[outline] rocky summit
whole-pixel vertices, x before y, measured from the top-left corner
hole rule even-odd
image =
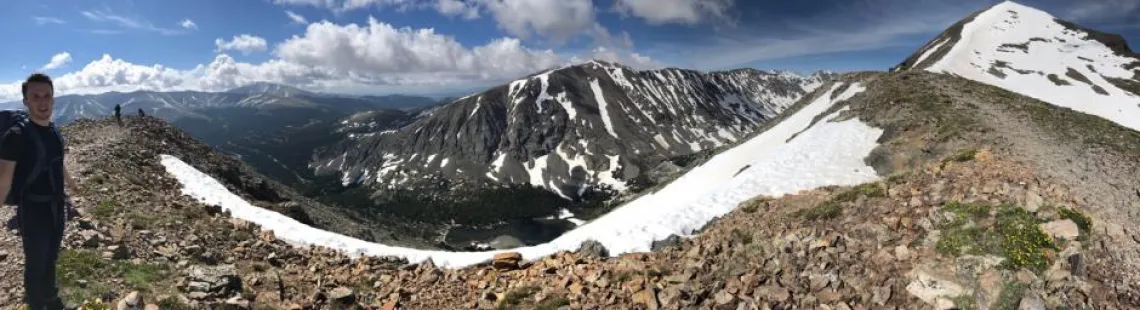
[[[315,227],[391,245],[418,240],[396,221],[384,232],[354,211],[313,202],[247,169],[237,160],[217,153],[157,118],[128,118],[122,126],[111,120],[81,120],[62,129],[72,148],[68,163],[83,189],[73,197],[78,213],[67,225],[57,276],[64,297],[85,309],[852,309],[1140,309],[1140,170],[1140,134],[1129,121],[1096,106],[1070,101],[1051,88],[1031,89],[969,74],[969,70],[990,70],[961,64],[982,61],[958,50],[994,47],[986,40],[1033,21],[1069,25],[1031,8],[1007,2],[985,9],[954,26],[894,71],[838,74],[764,120],[754,131],[674,172],[687,175],[739,146],[770,131],[789,131],[779,123],[802,119],[806,125],[784,142],[808,140],[839,143],[810,129],[854,120],[876,128],[873,149],[857,160],[874,169],[875,179],[845,186],[825,186],[778,195],[751,195],[691,234],[654,237],[646,252],[615,247],[613,240],[584,240],[574,249],[541,256],[526,248],[484,253],[487,259],[471,265],[442,268],[443,260],[347,255],[344,244],[306,245],[281,239],[274,230],[187,195],[180,180],[166,170],[158,155],[173,155],[224,184],[245,201]],[[1058,37],[1083,47],[1074,54],[1098,48],[1105,61],[1084,68],[1105,73],[1091,82],[1109,94],[1104,104],[1140,103],[1111,79],[1118,57],[1134,57],[1104,35],[1066,26]],[[0,230],[0,278],[0,308],[19,308],[23,267],[18,231]],[[1010,55],[1035,56],[1035,42],[1025,49],[998,46],[1011,52],[973,53],[979,57],[1001,57],[1010,64],[1036,64]],[[827,154],[808,153],[787,165],[810,165]],[[1023,82],[1054,71],[1024,74]],[[466,97],[458,103],[493,104]],[[512,94],[526,87],[518,85],[501,90]],[[3,208],[0,218],[11,218],[12,208]],[[590,64],[575,70],[607,68]]]

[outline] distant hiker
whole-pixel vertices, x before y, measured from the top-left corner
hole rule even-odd
[[[142,108],[139,108],[138,111],[138,116],[143,117],[147,116],[145,114],[145,113]]]
[[[114,108],[114,115],[116,119],[116,121],[120,123],[121,125],[121,107],[119,104],[115,104],[117,105]]]
[[[63,186],[67,185],[67,192],[76,193],[77,186],[64,165],[64,157],[67,152],[65,141],[51,120],[54,106],[54,86],[50,77],[38,73],[30,75],[22,85],[23,102],[27,111],[8,110],[0,112],[0,186],[0,197],[6,197],[5,204],[17,206],[16,216],[23,246],[25,271],[24,275],[25,299],[29,309],[62,309],[64,305],[58,294],[56,283],[56,265],[63,235],[68,199]]]

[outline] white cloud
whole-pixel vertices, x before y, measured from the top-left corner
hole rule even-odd
[[[44,71],[51,70],[62,66],[72,61],[72,58],[69,52],[62,52],[53,56],[47,64],[39,69]]]
[[[287,10],[285,12],[286,14],[294,23],[299,24],[306,24],[307,20],[302,16],[291,11]]]
[[[728,10],[733,6],[733,0],[616,0],[614,6],[617,11],[642,18],[649,24],[664,24],[669,23],[696,24],[709,19],[724,19]]]
[[[466,19],[478,19],[482,11],[490,12],[500,29],[511,35],[526,39],[535,35],[548,38],[559,43],[590,30],[595,22],[596,11],[592,0],[273,0],[278,4],[315,6],[341,12],[371,7],[394,7],[400,11],[414,9],[433,9],[443,15],[450,16],[460,16]]]
[[[342,26],[326,22],[310,24],[303,36],[295,36],[278,45],[275,51],[276,55],[283,60],[307,66],[326,68],[338,74],[347,75],[358,79],[400,83],[410,82],[421,78],[446,80],[511,76],[554,65],[560,60],[551,50],[540,51],[524,48],[519,40],[506,38],[495,40],[485,45],[468,49],[451,37],[436,33],[431,29],[396,28],[370,17],[368,24],[363,26],[352,24]]]
[[[593,59],[619,63],[640,70],[657,69],[665,67],[665,64],[652,59],[647,56],[627,50],[616,50],[607,48],[603,46],[599,46],[591,50],[589,54],[584,57],[580,56],[571,56],[571,63],[579,63]]]
[[[144,20],[116,14],[108,10],[94,10],[90,11],[81,11],[82,15],[93,21],[111,23],[123,28],[135,29],[159,33],[165,35],[177,35],[187,33],[182,29],[174,29],[154,26],[152,23]],[[192,21],[187,19],[180,23],[183,28],[191,28],[189,26],[196,28]]]
[[[33,16],[32,18],[34,22],[38,25],[53,24],[64,24],[67,22],[59,18],[51,17]]]
[[[452,0],[436,0],[434,7],[440,13],[449,16],[461,16],[465,19],[471,20],[472,19],[476,19],[480,17],[478,5],[470,1]]]
[[[239,62],[225,53],[218,54],[208,63],[200,64],[190,69],[176,69],[157,64],[137,64],[105,54],[76,71],[56,77],[58,94],[82,94],[112,91],[132,91],[141,89],[161,91],[192,90],[219,91],[257,82],[273,82],[296,86],[311,90],[354,93],[374,93],[381,90],[404,93],[428,93],[495,85],[538,71],[591,59],[614,61],[639,68],[659,67],[660,63],[624,48],[599,46],[576,55],[561,55],[549,49],[536,49],[525,46],[520,39],[508,37],[498,38],[480,45],[465,46],[452,37],[427,29],[398,28],[370,17],[368,23],[340,25],[325,21],[308,24],[304,32],[275,45],[270,60],[258,63]],[[264,39],[249,35],[238,35],[229,40],[215,40],[220,51],[246,51],[270,50]],[[0,84],[0,101],[19,98],[18,84]]]
[[[263,38],[246,34],[242,34],[234,37],[229,41],[226,41],[220,38],[215,39],[216,51],[220,52],[228,50],[233,50],[241,52],[244,56],[254,52],[259,52],[266,51],[268,46],[267,41]]]
[[[180,26],[186,29],[198,29],[198,27],[196,23],[189,19],[184,19],[184,20],[180,22]]]
[[[573,36],[587,30],[591,29],[595,22],[595,10],[591,0],[481,0],[483,5],[491,12],[497,22],[499,27],[508,33],[526,39],[533,33],[550,38],[556,42],[563,42]]]

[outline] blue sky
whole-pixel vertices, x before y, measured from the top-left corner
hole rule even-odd
[[[16,1],[6,3],[0,21],[9,45],[0,51],[0,100],[19,96],[14,83],[33,71],[42,71],[58,77],[61,92],[81,93],[141,89],[171,90],[180,89],[220,90],[266,79],[316,90],[353,93],[437,93],[478,89],[542,69],[595,57],[641,68],[676,67],[710,70],[749,67],[807,72],[824,69],[836,71],[883,70],[900,61],[946,27],[971,12],[998,3],[994,0],[863,0],[841,1],[803,0],[215,0],[176,1],[132,0],[86,1],[82,0]],[[1028,0],[1017,1],[1096,29],[1122,34],[1135,45],[1140,39],[1140,0]]]

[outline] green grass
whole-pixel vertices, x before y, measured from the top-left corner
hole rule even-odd
[[[120,207],[117,201],[111,199],[110,199],[99,202],[91,212],[93,216],[99,219],[108,219],[112,217],[116,211]]]
[[[1088,216],[1074,209],[1062,207],[1058,209],[1059,215],[1062,219],[1068,219],[1074,222],[1078,227],[1080,234],[1078,238],[1079,241],[1087,241],[1091,235],[1092,221]]]
[[[858,185],[840,193],[831,199],[832,201],[841,202],[854,202],[859,196],[876,197],[882,197],[886,196],[886,192],[884,188],[877,183],[866,183]]]
[[[544,300],[537,305],[535,309],[540,310],[556,310],[561,307],[570,305],[570,301],[564,297],[560,296],[558,297],[548,298]]]
[[[997,301],[993,304],[992,309],[997,310],[1017,310],[1025,291],[1028,287],[1024,284],[1014,281],[1007,281],[1004,286],[999,296]]]
[[[523,302],[523,300],[532,296],[541,290],[541,288],[537,286],[529,285],[525,286],[519,287],[506,293],[498,305],[498,309],[511,309]]]
[[[1039,222],[1033,215],[1021,208],[1008,204],[996,206],[950,202],[942,208],[954,214],[953,218],[939,225],[943,233],[935,248],[938,253],[955,257],[966,254],[989,254],[1004,257],[1003,267],[1013,270],[1025,268],[1040,272],[1047,268],[1049,263],[1047,251],[1058,249],[1052,241],[1038,226]]]
[[[738,241],[742,244],[746,245],[752,243],[753,239],[752,235],[746,233],[738,228],[734,228],[730,233],[731,233],[730,241]]]
[[[157,304],[160,308],[166,310],[192,310],[193,308],[186,304],[182,303],[175,297],[171,296],[157,302]]]
[[[889,184],[900,184],[904,182],[906,177],[908,176],[908,173],[904,172],[901,172],[890,175],[885,181]]]
[[[808,220],[823,220],[835,218],[842,214],[842,208],[838,202],[832,201],[827,201],[825,202],[810,208],[798,210],[795,214],[798,216]]]
[[[815,206],[809,208],[798,210],[794,215],[809,220],[824,220],[836,218],[842,214],[842,203],[855,201],[860,197],[885,197],[887,193],[884,186],[878,183],[864,183],[845,190],[835,195],[828,200]]]
[[[112,278],[121,278],[126,285],[135,290],[146,291],[153,287],[155,283],[167,279],[170,275],[170,271],[167,266],[159,264],[135,264],[128,261],[114,261],[104,259],[94,252],[81,250],[64,249],[60,253],[56,276],[64,296],[70,300],[87,300],[101,297],[113,292],[108,284]],[[80,281],[87,281],[81,285]]]
[[[950,161],[959,162],[964,162],[971,161],[975,159],[978,152],[978,150],[972,149],[964,149],[966,150],[961,150],[957,152],[953,155],[943,160],[943,164]]]

